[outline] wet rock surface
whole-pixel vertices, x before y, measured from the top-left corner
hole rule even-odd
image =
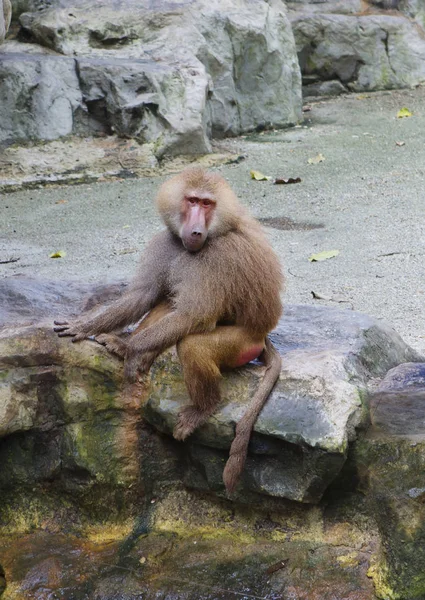
[[[328,527],[326,534],[315,532],[313,524],[319,527],[324,524],[324,515],[313,515],[309,526],[302,528],[309,538],[296,540],[304,515],[298,513],[289,527],[276,520],[259,519],[251,522],[240,514],[233,514],[231,524],[218,523],[215,532],[204,528],[207,512],[186,520],[186,534],[179,535],[167,528],[167,522],[158,519],[156,532],[137,540],[123,553],[123,540],[110,537],[111,532],[105,531],[103,541],[45,531],[0,543],[0,550],[4,556],[9,585],[5,597],[9,600],[19,600],[24,597],[45,600],[53,595],[85,599],[108,600],[152,600],[160,598],[223,600],[238,597],[277,600],[287,592],[294,600],[307,598],[331,600],[336,596],[349,600],[370,600],[374,598],[373,585],[366,572],[376,541],[368,542],[361,528],[335,515],[326,519]],[[209,507],[209,514],[229,518],[230,514],[226,507]],[[190,498],[181,496],[179,501],[190,502]],[[347,538],[342,540],[343,531]]]

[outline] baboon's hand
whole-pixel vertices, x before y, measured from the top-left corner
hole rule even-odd
[[[127,344],[116,335],[106,334],[100,334],[95,337],[95,341],[102,345],[112,354],[124,359],[127,353]]]
[[[93,333],[88,325],[78,321],[69,322],[65,321],[54,321],[54,330],[58,335],[60,337],[64,337],[69,336],[73,338],[71,342],[76,342],[90,337]]]

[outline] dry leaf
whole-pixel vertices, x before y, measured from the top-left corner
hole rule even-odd
[[[408,108],[404,107],[400,109],[397,114],[397,118],[411,117],[413,113],[408,109]]]
[[[320,153],[316,156],[308,159],[308,164],[317,164],[321,162],[325,161],[325,157]]]
[[[272,178],[270,176],[266,176],[260,172],[255,170],[251,170],[250,172],[251,178],[257,181],[271,180],[270,179]]]
[[[266,570],[266,574],[270,575],[286,567],[287,563],[288,563],[289,559],[283,559],[272,565]]]
[[[339,255],[339,250],[332,250],[328,251],[324,251],[310,256],[309,259],[310,262],[315,262],[322,261],[335,257]]]
[[[67,256],[66,255],[65,251],[61,251],[56,251],[49,255],[50,258],[61,258],[65,256]]]
[[[295,178],[276,178],[274,182],[274,184],[294,184],[299,183],[301,182],[301,178],[299,177]]]
[[[67,200],[59,200],[54,203],[56,204],[64,204],[68,202]]]

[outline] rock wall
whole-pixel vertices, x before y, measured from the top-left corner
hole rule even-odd
[[[241,0],[236,3],[229,0],[188,0],[177,5],[166,1],[148,2],[102,0],[96,4],[83,0],[72,3],[14,0],[14,17],[20,27],[20,35],[3,44],[0,56],[0,144],[34,140],[50,140],[69,135],[116,135],[154,144],[154,156],[209,153],[212,138],[237,135],[257,129],[287,126],[301,121],[301,70],[304,96],[379,90],[413,86],[425,80],[425,58],[424,11],[421,3],[395,1],[362,3],[358,0],[315,2],[288,1],[288,11],[283,0]],[[0,42],[4,36],[10,16],[9,0],[3,2],[4,15],[0,20]]]
[[[2,0],[0,4],[0,44],[3,43],[11,21],[11,5],[10,0]]]
[[[19,20],[28,44],[13,42],[7,45],[0,56],[0,115],[4,124],[0,134],[0,143],[30,139],[51,139],[70,134],[116,134],[156,144],[156,156],[167,154],[201,154],[209,152],[211,136],[237,135],[260,127],[280,127],[298,122],[301,117],[300,75],[294,40],[283,1],[277,0],[233,3],[229,0],[202,1],[196,0],[179,4],[156,2],[154,10],[149,1],[91,2],[80,0],[69,5],[58,3],[20,14]]]
[[[303,81],[303,96],[330,94],[334,95],[350,91],[358,92],[409,87],[425,81],[425,44],[423,10],[421,3],[383,2],[361,2],[356,0],[313,2],[288,2],[289,14],[294,33]]]

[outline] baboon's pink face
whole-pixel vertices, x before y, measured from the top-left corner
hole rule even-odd
[[[190,252],[198,252],[203,246],[208,236],[208,231],[215,209],[216,204],[214,200],[211,196],[204,193],[199,193],[193,192],[185,195],[183,199],[181,213],[181,225],[180,234],[184,247]]]

